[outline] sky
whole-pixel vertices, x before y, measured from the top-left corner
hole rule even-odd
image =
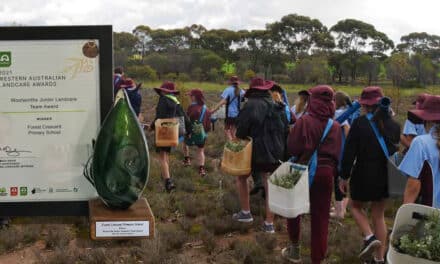
[[[318,19],[329,28],[341,19],[354,18],[374,25],[376,29],[385,33],[397,44],[401,36],[413,32],[425,32],[440,35],[440,28],[438,24],[440,13],[440,0],[291,0],[255,0],[251,1],[235,0],[68,0],[0,0],[0,25],[16,24],[33,26],[38,25],[83,25],[112,24],[115,31],[126,31],[130,32],[138,25],[147,25],[153,28],[171,28],[188,26],[194,24],[203,24],[207,29],[218,28],[225,28],[234,30],[245,29],[262,29],[268,23],[280,20],[282,16],[293,13],[309,16]]]

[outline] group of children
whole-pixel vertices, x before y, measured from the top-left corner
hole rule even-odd
[[[248,223],[253,221],[249,199],[250,194],[261,192],[266,199],[266,216],[262,228],[265,232],[274,233],[274,216],[268,208],[267,178],[279,167],[281,161],[292,159],[297,163],[308,165],[313,158],[316,166],[310,171],[312,175],[310,189],[311,237],[311,263],[321,263],[327,257],[329,216],[343,218],[348,204],[350,203],[351,213],[364,237],[364,246],[359,255],[362,262],[383,263],[387,242],[387,230],[384,214],[389,191],[388,159],[398,151],[399,141],[406,149],[399,169],[409,177],[404,195],[404,203],[420,202],[440,209],[440,96],[424,94],[418,97],[415,108],[409,111],[402,136],[400,126],[393,118],[394,113],[391,108],[391,99],[384,96],[381,87],[365,87],[356,103],[361,106],[360,114],[356,112],[343,120],[339,120],[352,106],[353,102],[347,94],[335,91],[331,86],[321,85],[299,92],[294,105],[290,110],[285,91],[277,83],[257,77],[251,80],[248,89],[241,89],[239,79],[234,76],[229,81],[229,85],[222,94],[220,102],[211,109],[207,108],[203,91],[196,89],[190,91],[191,104],[185,112],[176,96],[178,92],[174,83],[165,81],[160,88],[154,88],[160,97],[156,110],[156,119],[175,117],[182,119],[181,124],[186,130],[183,135],[184,157],[183,166],[191,165],[188,146],[197,146],[197,161],[200,176],[206,176],[204,149],[206,136],[197,142],[191,141],[194,124],[201,124],[206,132],[210,130],[210,116],[225,105],[225,135],[227,140],[253,138],[252,175],[254,179],[254,189],[249,193],[248,175],[239,176],[236,180],[241,210],[232,216],[236,221]],[[293,263],[301,263],[300,242],[300,230],[301,216],[287,220],[287,228],[291,244],[282,250],[282,257]],[[169,156],[171,148],[157,147],[166,190],[171,191],[176,187],[172,181],[169,168]],[[332,192],[335,191],[335,209],[331,209]],[[366,212],[367,207],[371,213],[372,228]],[[350,200],[345,196],[350,192]]]

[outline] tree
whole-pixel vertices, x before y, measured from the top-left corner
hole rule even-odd
[[[118,33],[119,32],[114,32],[113,35],[113,39],[114,47],[113,45],[114,50],[122,51],[120,50],[126,51],[130,54],[132,54],[135,46],[139,40],[137,37],[130,33],[126,32],[122,32]]]
[[[357,71],[357,61],[362,53],[370,52],[377,56],[381,56],[385,52],[393,48],[394,44],[384,33],[377,31],[373,25],[354,19],[347,19],[340,21],[330,29],[330,30],[336,34],[337,47],[345,53],[351,61],[351,76],[352,82],[355,82]]]
[[[422,86],[425,86],[430,83],[434,82],[433,78],[435,75],[435,70],[432,61],[428,58],[421,54],[417,53],[411,55],[410,60],[411,65],[413,66],[415,71],[417,85],[418,84]]]
[[[283,63],[284,59],[280,49],[277,48],[278,44],[274,40],[272,34],[269,30],[254,30],[252,31],[240,31],[240,40],[238,44],[239,48],[237,50],[238,55],[239,53],[240,60],[248,60],[250,64],[250,68],[254,71],[258,72],[261,67],[266,79],[269,75],[272,69],[277,68],[275,69],[283,70]]]
[[[209,50],[215,53],[223,58],[231,61],[235,61],[236,59],[233,54],[234,53],[231,47],[233,43],[239,40],[239,35],[237,32],[225,29],[220,29],[216,30],[210,30],[205,32],[201,35],[199,40],[201,48]]]
[[[212,53],[207,55],[206,55],[201,58],[200,63],[202,66],[202,70],[207,71],[213,68],[217,69],[221,68],[223,63],[224,63],[224,60],[219,56],[216,54]]]
[[[362,54],[358,60],[359,71],[362,75],[366,76],[368,85],[371,85],[372,81],[378,79],[378,76],[380,68],[380,61],[372,56],[367,54]]]
[[[295,14],[290,14],[281,18],[281,21],[267,25],[267,30],[270,31],[274,41],[279,43],[272,48],[281,49],[290,55],[293,59],[297,59],[299,54],[304,53],[309,54],[311,49],[314,48],[318,49],[320,48],[329,49],[335,46],[333,37],[330,34],[327,29],[319,20],[308,17]]]
[[[167,56],[162,54],[157,53],[153,53],[144,58],[145,63],[150,66],[156,70],[159,76],[159,79],[162,79],[162,77],[165,73],[170,71],[170,67],[169,66],[170,62]]]
[[[406,82],[408,81],[411,76],[413,72],[413,68],[411,66],[409,62],[409,57],[407,53],[394,53],[387,61],[387,73],[388,77],[392,80],[394,86],[401,86]]]
[[[407,35],[402,36],[400,40],[402,42],[396,46],[396,50],[402,52],[414,53],[418,53],[423,55],[434,60],[440,60],[440,36],[435,35],[431,35],[425,32],[415,32]]]
[[[321,56],[311,56],[301,60],[298,64],[295,70],[294,77],[295,75],[295,81],[301,83],[326,83],[330,78],[330,74],[328,70],[328,63],[326,58]]]
[[[157,76],[156,72],[150,66],[146,65],[134,65],[127,67],[126,72],[127,76],[137,79],[152,81],[156,81],[158,79]]]

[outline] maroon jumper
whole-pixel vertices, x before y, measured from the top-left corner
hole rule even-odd
[[[330,205],[334,178],[337,174],[337,170],[342,142],[340,125],[335,121],[325,140],[321,145],[318,151],[318,165],[313,184],[310,189],[311,230],[311,255],[312,263],[320,263],[326,257],[327,251],[328,229]],[[318,86],[310,90],[311,95],[308,108],[307,110],[308,114],[301,117],[295,124],[288,138],[288,150],[291,155],[297,157],[300,163],[307,164],[318,144],[321,138],[329,118],[333,118],[335,110],[335,105],[333,99],[334,91],[328,86]],[[301,215],[293,219],[287,219],[287,224],[290,240],[294,243],[298,243],[300,238],[300,222]]]

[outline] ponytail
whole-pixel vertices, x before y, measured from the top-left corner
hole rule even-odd
[[[234,84],[234,89],[235,87],[234,91],[235,97],[239,98],[240,96],[241,89],[239,88],[238,84]]]
[[[440,152],[440,123],[437,123],[435,127],[434,136],[437,141],[437,147],[439,150]]]

